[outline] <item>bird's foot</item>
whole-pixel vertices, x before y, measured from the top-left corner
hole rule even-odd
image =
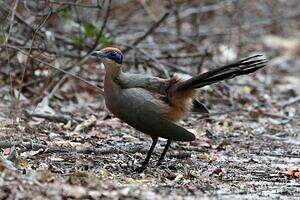
[[[140,173],[142,173],[147,167],[147,165],[141,164],[143,165],[135,169],[135,172]]]
[[[157,165],[156,163],[156,167],[160,166],[161,164],[162,166],[163,160],[158,160]]]

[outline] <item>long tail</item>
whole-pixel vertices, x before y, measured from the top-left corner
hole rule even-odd
[[[217,68],[215,69],[199,75],[182,82],[176,83],[172,89],[173,93],[175,91],[180,91],[184,90],[200,88],[217,82],[233,78],[237,76],[252,73],[259,69],[264,67],[266,64],[267,60],[262,58],[263,55],[256,55],[241,60],[231,64]]]

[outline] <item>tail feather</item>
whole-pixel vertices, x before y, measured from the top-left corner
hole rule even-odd
[[[212,84],[221,81],[233,78],[237,76],[252,73],[259,69],[264,67],[267,61],[267,60],[263,59],[261,55],[256,55],[241,60],[237,62],[224,66],[215,69],[205,73],[199,75],[189,79],[183,82],[176,84],[172,90],[175,91],[200,88],[204,86]]]

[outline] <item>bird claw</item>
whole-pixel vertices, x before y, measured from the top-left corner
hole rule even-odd
[[[138,173],[142,173],[147,167],[146,165],[143,165],[139,167],[134,170],[134,171]]]
[[[162,165],[163,160],[159,160],[156,165],[157,168],[158,166]]]

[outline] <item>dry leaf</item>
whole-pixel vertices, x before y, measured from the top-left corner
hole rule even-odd
[[[221,168],[217,168],[215,169],[214,169],[210,175],[222,176],[224,174],[222,169]]]
[[[78,132],[79,132],[85,129],[86,128],[87,128],[95,123],[97,119],[93,114],[88,120],[86,120],[80,124],[76,126],[75,130],[73,131]]]
[[[285,168],[281,170],[281,173],[288,176],[296,178],[300,178],[300,168]]]

